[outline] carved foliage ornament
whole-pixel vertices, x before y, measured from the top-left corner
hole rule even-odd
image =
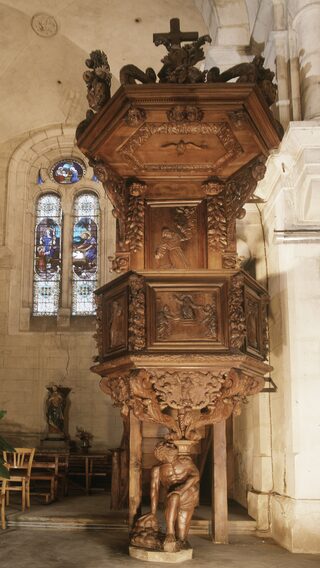
[[[124,209],[125,201],[125,184],[123,179],[107,164],[99,159],[91,158],[89,161],[89,165],[93,168],[94,174],[97,178],[103,185],[109,196],[115,208],[120,211]]]
[[[229,297],[229,316],[230,338],[230,347],[236,349],[241,349],[246,335],[246,327],[244,305],[244,275],[240,273],[232,276]]]
[[[199,107],[190,105],[176,105],[167,111],[167,115],[169,122],[200,122],[203,118],[203,111]]]
[[[196,169],[211,172],[216,172],[228,161],[234,158],[243,152],[243,150],[227,122],[205,123],[192,123],[182,122],[180,123],[145,123],[133,134],[123,146],[120,153],[123,160],[136,169],[147,171],[151,171],[161,169],[165,171],[173,171],[177,170],[186,171],[191,171]],[[223,146],[225,154],[213,163],[185,164],[146,164],[137,156],[137,152],[141,146],[145,144],[152,136],[163,135],[176,135],[189,136],[199,134],[206,136],[215,135]],[[177,146],[177,153],[179,154],[178,148],[181,148],[180,154],[186,151],[185,146],[191,143],[181,137],[180,146]],[[169,137],[168,144],[171,144]]]
[[[110,267],[109,270],[110,272],[114,272],[118,274],[128,271],[130,266],[130,257],[129,253],[120,253],[115,256],[109,256],[108,259],[110,263]]]
[[[91,52],[89,57],[85,62],[85,63],[89,70],[84,72],[83,78],[87,86],[87,99],[91,110],[88,111],[86,115],[86,119],[79,124],[76,131],[76,138],[78,139],[90,123],[94,117],[95,113],[101,110],[110,98],[111,80],[112,76],[106,54],[102,51],[96,50]]]
[[[129,199],[127,216],[126,227],[126,243],[129,247],[129,251],[135,252],[139,249],[141,249],[144,243],[144,218],[145,208],[144,199],[140,197],[136,197],[131,195]]]
[[[228,214],[228,219],[232,220],[236,218],[242,218],[243,212],[242,213],[243,205],[251,196],[256,188],[258,182],[264,177],[266,169],[265,164],[266,158],[260,155],[257,159],[237,173],[226,183],[226,190],[225,194],[226,204],[226,210]]]
[[[84,72],[83,78],[87,86],[87,98],[90,108],[96,112],[102,109],[103,107],[110,98],[111,79],[112,75],[110,71],[110,68],[106,54],[102,51],[96,50],[91,52],[89,57],[85,62],[85,63],[89,70]]]
[[[128,343],[130,351],[139,351],[144,349],[146,344],[145,313],[145,282],[143,277],[135,274],[130,276],[129,281],[129,320],[128,335],[129,333]]]
[[[95,330],[94,338],[96,342],[98,354],[98,360],[102,361],[103,359],[103,335],[102,312],[102,296],[100,295],[95,295],[96,311],[96,332]]]
[[[207,204],[208,226],[208,244],[211,249],[224,252],[228,246],[233,240],[234,236],[235,222],[235,218],[243,218],[246,212],[243,206],[248,200],[253,193],[257,185],[258,181],[262,179],[266,170],[264,156],[260,156],[225,183],[221,182],[217,177],[210,178],[202,184],[202,188],[208,194]]]
[[[126,124],[133,127],[137,126],[146,120],[146,113],[144,109],[131,106],[127,112],[125,119]]]
[[[116,406],[120,407],[123,416],[127,416],[130,409],[140,421],[152,422],[165,426],[169,431],[166,438],[172,440],[186,439],[191,440],[197,440],[201,438],[200,428],[206,425],[216,423],[229,417],[233,411],[239,413],[241,402],[246,402],[246,396],[257,393],[263,388],[264,382],[263,378],[250,377],[238,369],[233,369],[219,372],[215,374],[211,371],[156,370],[149,372],[142,368],[121,376],[101,379],[101,389],[111,396]],[[164,409],[172,408],[178,411],[176,419]]]
[[[41,37],[52,37],[57,34],[58,28],[57,22],[53,16],[45,13],[36,13],[32,18],[31,22],[31,26],[35,33]]]
[[[208,242],[209,247],[213,250],[218,251],[224,251],[228,244],[227,223],[225,208],[225,199],[223,194],[219,194],[214,197],[209,197],[207,200],[207,220]]]

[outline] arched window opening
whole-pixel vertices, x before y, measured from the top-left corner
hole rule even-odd
[[[73,241],[72,252],[72,315],[94,315],[96,311],[94,299],[94,291],[97,286],[98,266],[98,262],[99,214],[99,202],[97,196],[91,192],[86,192],[78,196],[74,201]]]
[[[57,315],[59,306],[61,274],[61,248],[62,226],[62,214],[60,197],[55,194],[46,194],[38,198],[37,205],[34,244],[33,313],[34,316],[52,316]]]

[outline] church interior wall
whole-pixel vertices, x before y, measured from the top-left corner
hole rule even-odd
[[[181,16],[183,30],[191,25],[202,34],[209,30],[215,40],[207,52],[208,66],[217,64],[222,69],[239,62],[251,60],[255,52],[266,54],[266,66],[277,71],[282,103],[275,109],[287,132],[281,147],[268,161],[267,174],[257,191],[264,203],[247,205],[247,217],[238,224],[238,237],[248,245],[258,280],[267,285],[271,300],[269,315],[270,361],[276,392],[259,394],[243,407],[241,416],[234,418],[234,476],[233,497],[250,511],[261,534],[269,533],[282,545],[295,552],[320,552],[318,529],[320,516],[318,404],[320,389],[318,374],[320,365],[319,290],[320,158],[319,35],[320,2],[303,1],[225,2],[225,9],[221,10],[222,3],[205,0],[166,3],[149,14],[150,2],[126,3],[131,18],[140,13],[147,22],[139,40],[148,42],[155,27],[166,29],[169,17]],[[9,102],[1,110],[2,136],[0,143],[0,196],[3,206],[0,210],[0,341],[1,407],[8,411],[0,430],[17,444],[20,439],[37,446],[46,429],[44,402],[48,383],[59,383],[70,387],[69,432],[73,438],[78,425],[94,434],[94,445],[98,448],[119,446],[122,429],[119,412],[100,391],[97,378],[89,371],[95,351],[93,323],[71,322],[68,300],[55,328],[43,319],[42,329],[34,330],[30,302],[34,204],[29,199],[31,189],[39,190],[34,182],[39,164],[49,164],[67,152],[74,151],[74,128],[86,112],[85,88],[81,78],[87,53],[96,48],[106,49],[115,77],[123,63],[159,66],[159,49],[141,50],[132,30],[124,37],[121,51],[117,52],[114,34],[108,42],[104,21],[108,19],[105,4],[100,2],[99,23],[95,35],[83,32],[95,29],[95,13],[82,1],[83,21],[76,30],[72,15],[62,23],[59,13],[65,2],[57,2],[57,17],[64,37],[40,38],[28,26],[33,4],[15,0],[15,9],[8,0],[2,8],[6,17],[11,63],[26,43],[33,44],[17,64],[18,87],[12,77],[0,85],[1,99]],[[102,283],[114,276],[108,272],[107,256],[112,255],[115,229],[110,204],[101,196],[104,210],[104,254],[100,276]],[[119,18],[118,2],[112,2],[113,16],[108,23],[110,29],[124,31],[126,23]],[[30,81],[30,70],[42,49],[41,66]],[[1,70],[5,71],[8,61],[2,61]],[[25,84],[31,85],[26,97]],[[113,91],[119,86],[114,78]],[[56,83],[62,77],[63,86]]]

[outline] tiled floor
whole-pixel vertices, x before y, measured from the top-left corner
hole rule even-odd
[[[99,526],[90,525],[91,531],[83,523],[80,530],[68,529],[65,520],[69,517],[81,519],[106,518],[110,515],[105,494],[88,496],[72,497],[47,506],[37,504],[33,499],[31,511],[23,516],[39,520],[33,523],[33,528],[26,522],[24,526],[10,527],[5,531],[0,531],[0,568],[98,568],[128,566],[133,568],[147,566],[148,564],[132,559],[128,555],[128,535],[124,526],[120,527],[122,515],[118,514],[118,529],[115,522],[113,530],[106,528],[106,522]],[[229,545],[214,545],[206,535],[191,535],[189,540],[194,549],[194,559],[182,564],[199,568],[316,568],[320,567],[320,555],[292,554],[275,544],[272,540],[258,538],[250,531],[246,534],[231,534]],[[232,515],[233,519],[250,523],[250,519],[240,509],[234,509]],[[20,508],[16,505],[8,509],[10,521],[21,517]],[[54,519],[54,529],[48,527],[46,519]],[[163,566],[163,564],[151,563],[150,567]],[[206,512],[200,510],[201,516],[205,516]],[[61,530],[56,530],[59,525]]]

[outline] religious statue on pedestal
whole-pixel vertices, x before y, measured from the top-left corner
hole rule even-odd
[[[48,434],[49,438],[66,439],[65,426],[65,412],[67,400],[67,396],[72,389],[55,384],[47,387],[48,395],[46,402],[46,414],[48,429]]]

